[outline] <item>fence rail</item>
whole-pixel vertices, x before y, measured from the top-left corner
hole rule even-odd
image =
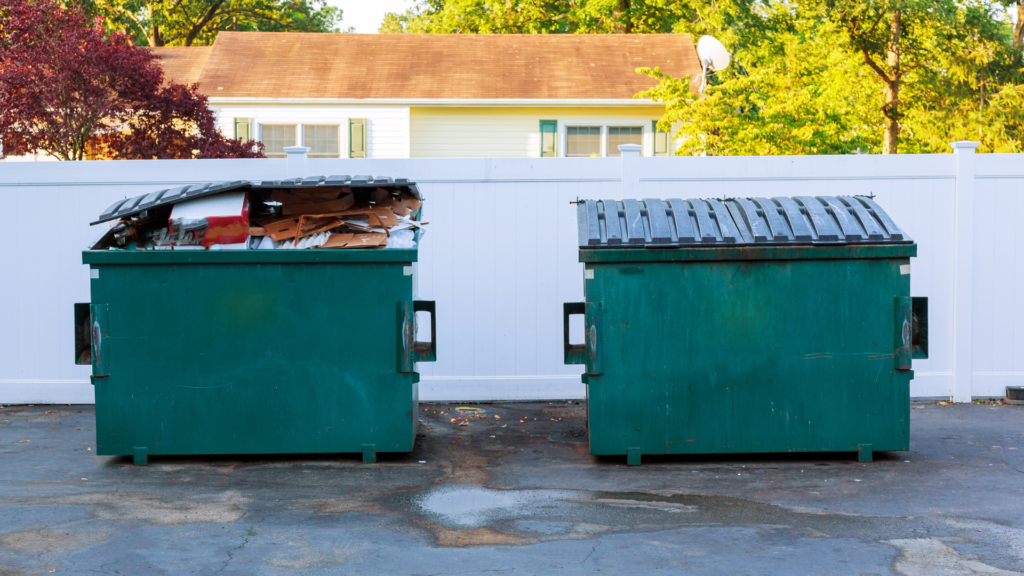
[[[0,403],[69,403],[93,401],[88,368],[73,364],[72,303],[89,301],[88,270],[81,263],[81,250],[100,233],[86,223],[116,199],[175,185],[236,179],[269,180],[312,174],[366,174],[405,177],[418,181],[425,196],[425,220],[431,222],[421,248],[417,282],[420,297],[438,301],[438,363],[421,364],[421,398],[428,400],[492,400],[578,398],[584,395],[579,366],[565,366],[561,358],[561,304],[583,298],[582,273],[577,254],[575,212],[570,202],[578,198],[667,198],[871,194],[919,244],[919,256],[912,261],[912,294],[930,297],[931,359],[916,362],[911,394],[918,397],[953,397],[960,402],[978,396],[1002,396],[1005,385],[1024,385],[1024,234],[1017,233],[1019,216],[1024,213],[1024,154],[975,155],[972,143],[956,143],[950,155],[642,158],[629,152],[620,158],[411,159],[308,159],[297,153],[287,159],[31,163],[0,163],[0,230],[5,230],[10,258],[0,288],[6,304],[0,311]]]

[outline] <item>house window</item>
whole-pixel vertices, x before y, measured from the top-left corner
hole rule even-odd
[[[601,127],[567,127],[566,132],[567,156],[572,157],[580,157],[601,156]]]
[[[304,125],[304,143],[303,145],[310,148],[309,157],[332,157],[336,158],[340,156],[339,135],[339,127],[336,125]]]
[[[541,149],[540,154],[541,157],[557,157],[557,120],[540,120]]]
[[[624,144],[635,144],[642,145],[643,141],[643,127],[622,127],[612,126],[608,128],[608,139],[607,156],[622,156],[617,145]]]
[[[262,141],[265,146],[265,153],[268,158],[282,158],[287,157],[283,148],[296,145],[296,125],[262,125]]]
[[[653,145],[653,156],[670,156],[669,133],[661,130],[658,127],[658,120],[652,121]]]

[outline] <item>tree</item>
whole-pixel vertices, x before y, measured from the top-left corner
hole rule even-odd
[[[104,17],[108,30],[122,32],[131,36],[136,43],[152,46],[187,46],[212,44],[218,32],[224,30],[247,31],[337,32],[342,19],[342,10],[327,4],[325,0],[63,0],[68,3],[80,5],[87,13]]]
[[[212,114],[194,86],[186,87],[171,83],[164,86],[161,66],[149,51],[132,46],[123,33],[106,34],[100,22],[87,17],[76,7],[64,9],[54,0],[0,0],[0,138],[4,154],[22,155],[42,152],[63,160],[83,160],[92,146],[107,146],[118,158],[177,158],[263,155],[254,143],[228,142],[212,128]],[[148,136],[150,145],[141,144]]]
[[[744,41],[736,40],[734,62],[729,69],[708,76],[704,94],[695,93],[692,78],[672,78],[655,69],[639,69],[661,81],[656,87],[635,96],[666,102],[666,113],[659,124],[663,130],[675,130],[681,145],[676,154],[705,155],[839,154],[878,151],[881,123],[867,99],[859,96],[874,89],[874,78],[862,66],[857,54],[839,47],[845,31],[819,19],[809,19],[781,4],[763,9],[756,21],[745,27]]]
[[[257,142],[226,138],[216,127],[214,114],[207,105],[208,98],[198,92],[198,85],[184,85],[172,83],[163,86],[141,102],[137,112],[131,115],[118,130],[103,133],[94,140],[95,147],[105,156],[115,159],[179,159],[202,158],[264,158],[264,144]]]
[[[929,8],[897,1],[809,0],[759,5],[745,12],[739,4],[719,3],[714,10],[701,11],[704,21],[681,22],[677,29],[704,33],[715,20],[722,26],[716,34],[734,50],[734,66],[713,76],[703,96],[693,94],[688,80],[668,78],[655,69],[641,70],[661,80],[658,86],[637,96],[665,101],[667,113],[661,125],[666,129],[675,123],[683,154],[787,154],[869,152],[947,152],[950,139],[968,138],[982,141],[981,151],[1018,151],[1024,142],[1024,109],[1021,104],[1021,51],[1013,49],[1009,21],[990,3],[980,0],[929,0]]]
[[[671,33],[674,22],[689,15],[690,2],[674,0],[423,0],[404,14],[388,13],[379,29],[381,33],[654,33]]]

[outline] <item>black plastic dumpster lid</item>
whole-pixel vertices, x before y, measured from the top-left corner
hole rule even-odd
[[[156,207],[171,205],[178,202],[230,191],[259,189],[263,190],[322,187],[383,188],[410,192],[417,199],[422,200],[416,183],[404,178],[394,178],[386,176],[363,176],[331,175],[271,181],[252,181],[244,180],[197,184],[161,190],[117,201],[101,213],[93,225],[112,220],[126,218]]]
[[[709,199],[580,200],[577,207],[580,248],[651,248],[685,246],[709,246],[765,245],[914,243],[872,199],[864,196],[801,196],[797,197]]]

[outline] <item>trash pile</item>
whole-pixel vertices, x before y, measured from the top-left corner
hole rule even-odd
[[[116,250],[219,250],[413,248],[422,232],[422,199],[415,183],[403,179],[363,176],[324,176],[281,181],[242,181],[193,185],[163,190],[117,202],[109,207],[94,224],[111,221],[111,228],[91,249]]]

